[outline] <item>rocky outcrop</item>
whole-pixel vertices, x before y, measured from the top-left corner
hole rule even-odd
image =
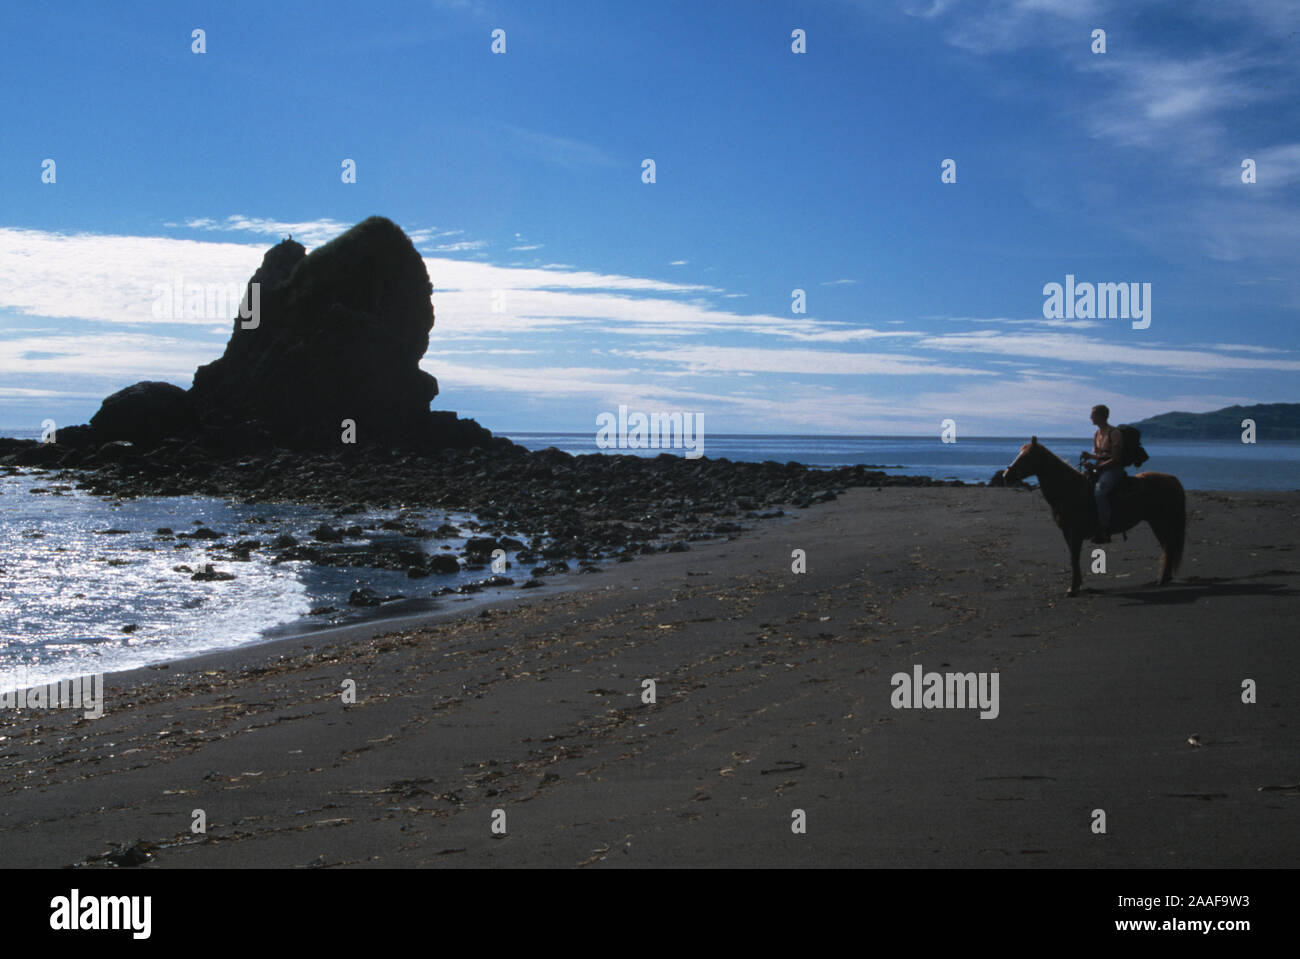
[[[470,443],[448,424],[430,416],[429,405],[438,392],[436,379],[419,368],[434,321],[430,281],[422,259],[403,231],[388,219],[372,217],[308,255],[302,245],[288,239],[268,251],[244,295],[250,318],[236,317],[224,356],[196,371],[191,396],[203,420],[227,428],[242,421],[263,426],[275,442],[292,447],[339,448],[350,425],[358,446],[377,443],[416,446],[470,445],[487,437],[471,430]]]
[[[170,383],[147,381],[138,383],[117,392],[106,398],[90,423],[96,442],[125,441],[144,448],[153,448],[169,437],[180,435],[193,429],[194,419],[189,396],[186,391]]]
[[[194,442],[222,458],[277,447],[345,453],[378,445],[430,452],[506,444],[475,422],[428,408],[438,393],[437,379],[420,368],[434,320],[430,296],[433,288],[421,257],[403,231],[387,218],[371,217],[309,254],[300,243],[287,239],[269,250],[245,290],[244,303],[223,356],[197,370],[189,393],[167,383],[139,383],[109,397],[91,422],[91,434],[82,445],[97,446],[113,440],[127,440],[143,452],[167,446],[176,451]]]

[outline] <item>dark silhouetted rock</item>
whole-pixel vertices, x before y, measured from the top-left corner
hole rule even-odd
[[[142,449],[152,449],[171,436],[182,434],[192,427],[193,420],[190,399],[186,391],[170,383],[146,381],[132,385],[107,397],[89,423],[97,442],[114,441],[127,441]],[[82,427],[68,427],[59,439],[80,439]]]
[[[211,582],[214,581],[228,581],[236,578],[234,574],[216,570],[213,565],[209,563],[204,565],[201,570],[192,574],[191,579],[195,581]]]
[[[459,573],[460,565],[456,557],[446,554],[438,554],[431,557],[429,564],[429,569],[434,573],[444,575]]]
[[[78,449],[94,445],[97,438],[94,429],[87,424],[59,428],[56,432],[56,438],[59,445]],[[159,384],[164,386],[170,384]]]
[[[48,467],[56,465],[62,458],[68,454],[68,450],[60,444],[52,443],[33,443],[21,448],[12,461],[18,465]]]
[[[134,444],[124,440],[115,440],[104,444],[93,455],[92,459],[99,464],[116,463],[136,457],[137,449]]]
[[[245,304],[258,303],[254,318],[235,317],[232,336],[222,357],[196,371],[191,397],[205,425],[222,432],[239,431],[245,423],[267,431],[271,442],[290,447],[343,451],[344,420],[355,423],[356,446],[397,445],[422,449],[489,445],[492,435],[472,421],[461,421],[451,412],[431,413],[428,405],[439,392],[435,378],[419,368],[434,321],[431,284],[423,260],[403,231],[388,219],[373,216],[308,255],[302,245],[287,239],[268,251],[245,293]],[[260,301],[251,296],[254,282],[259,286]]]
[[[355,590],[350,594],[348,602],[354,606],[371,607],[380,605],[384,603],[399,600],[404,598],[402,594],[395,594],[384,596],[367,587],[363,587]]]

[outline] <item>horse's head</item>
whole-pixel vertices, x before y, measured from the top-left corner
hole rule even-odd
[[[1020,482],[1027,476],[1036,475],[1038,470],[1042,448],[1037,444],[1037,436],[1032,436],[1030,442],[1022,446],[1017,456],[1003,472],[1004,481],[1008,483]]]

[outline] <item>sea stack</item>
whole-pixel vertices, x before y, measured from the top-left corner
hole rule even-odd
[[[290,238],[271,248],[249,282],[224,355],[196,371],[191,391],[176,397],[173,417],[157,409],[165,398],[154,385],[139,384],[109,398],[94,421],[97,442],[125,438],[151,447],[168,438],[194,438],[207,447],[232,453],[274,446],[337,452],[377,445],[427,451],[504,444],[472,420],[460,420],[452,412],[430,412],[429,404],[438,393],[437,379],[419,368],[433,327],[432,286],[422,258],[402,229],[384,217],[371,217],[310,253]],[[149,403],[150,424],[165,424],[171,436],[118,435],[116,424],[131,422],[129,407],[138,400]]]

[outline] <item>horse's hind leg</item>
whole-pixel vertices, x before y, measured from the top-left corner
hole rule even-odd
[[[1170,583],[1172,579],[1172,565],[1170,555],[1170,546],[1165,537],[1157,533],[1157,538],[1161,541],[1162,550],[1159,571],[1159,577],[1156,584],[1158,586],[1164,586]]]
[[[1171,547],[1169,531],[1163,528],[1159,522],[1150,522],[1151,527],[1162,549],[1159,567],[1159,575],[1155,584],[1157,587],[1166,585],[1171,582],[1173,573],[1170,553]]]
[[[1072,573],[1071,586],[1067,593],[1070,598],[1078,595],[1082,580],[1080,564],[1080,554],[1083,538],[1082,534],[1074,531],[1065,532],[1072,565]]]

